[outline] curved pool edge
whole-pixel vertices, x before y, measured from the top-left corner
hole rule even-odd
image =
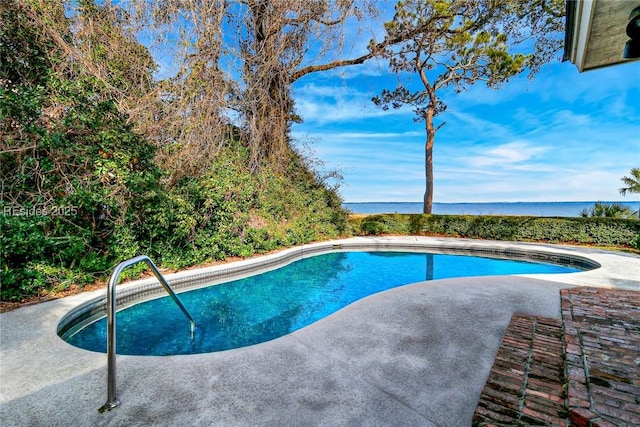
[[[552,275],[540,279],[518,276],[490,276],[442,280],[402,287],[365,298],[306,328],[279,339],[258,345],[220,352],[182,356],[118,356],[119,396],[124,403],[116,410],[100,414],[97,410],[106,396],[106,355],[87,351],[64,342],[55,334],[58,321],[70,310],[105,293],[105,288],[24,307],[1,314],[0,367],[0,405],[3,421],[15,425],[104,425],[119,424],[170,425],[221,424],[232,426],[275,424],[308,425],[376,424],[381,425],[470,425],[473,412],[512,313],[557,317],[560,312],[559,290],[575,284],[640,289],[640,256],[587,248],[513,243],[503,243],[508,246],[560,250],[594,259],[603,267],[588,272]],[[478,241],[459,242],[474,245]]]
[[[621,253],[559,245],[416,236],[403,236],[377,237],[357,237],[313,243],[286,249],[273,253],[209,267],[194,269],[166,275],[166,279],[177,293],[222,283],[275,269],[304,258],[331,252],[355,250],[364,251],[387,251],[391,250],[458,254],[489,257],[518,259],[567,265],[583,269],[575,273],[549,274],[530,274],[521,276],[551,280],[577,285],[613,287],[640,289],[640,282],[629,281],[627,277],[640,277],[640,257]],[[64,315],[58,323],[57,334],[62,336],[77,325],[83,325],[104,316],[106,309],[106,295],[102,289],[97,296],[93,293]],[[118,286],[118,310],[134,304],[164,296],[164,289],[154,277],[125,283]],[[636,272],[626,271],[618,278],[622,263],[619,256],[628,261],[636,258]],[[628,265],[621,270],[628,270]]]

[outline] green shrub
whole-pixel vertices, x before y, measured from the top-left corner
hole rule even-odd
[[[640,221],[633,219],[595,217],[583,218],[564,218],[513,216],[430,215],[413,214],[409,215],[391,214],[393,215],[372,215],[356,221],[362,234],[392,234],[437,235],[455,237],[496,240],[527,241],[542,241],[556,243],[570,243],[591,244],[607,246],[623,246],[637,247],[640,237]]]
[[[391,234],[406,234],[410,233],[411,227],[411,222],[407,222],[407,218],[405,215],[397,214],[387,214],[385,215],[376,215],[368,216],[361,220],[359,224],[359,229],[361,234],[368,235]]]
[[[124,184],[129,197],[125,199],[110,196],[98,187],[71,195],[67,202],[79,207],[74,217],[2,215],[2,234],[2,299],[17,300],[34,294],[66,289],[73,285],[81,286],[97,278],[104,280],[118,262],[145,253],[161,266],[177,269],[235,256],[245,257],[289,246],[338,237],[346,232],[347,216],[336,193],[323,187],[301,162],[296,164],[288,171],[293,176],[284,176],[267,168],[260,174],[249,174],[247,167],[248,153],[242,146],[231,143],[200,177],[186,177],[170,188],[163,188],[155,178],[152,182],[136,181],[135,187],[127,187],[125,183],[134,182],[129,177]],[[126,270],[123,277],[134,277],[144,269],[140,266]],[[102,213],[106,218],[97,221]]]
[[[360,231],[365,235],[378,235],[390,232],[383,220],[384,217],[381,215],[376,215],[374,216],[370,216],[363,220],[360,224]]]

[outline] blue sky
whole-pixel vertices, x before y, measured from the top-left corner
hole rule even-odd
[[[436,119],[447,123],[437,132],[434,150],[434,202],[599,201],[637,201],[638,195],[622,197],[617,190],[623,185],[620,179],[634,167],[640,167],[640,61],[581,73],[572,63],[557,60],[542,67],[532,81],[523,73],[495,91],[480,83],[461,93],[439,92],[448,109]],[[295,109],[305,122],[292,126],[293,136],[304,153],[310,153],[323,163],[319,170],[338,170],[343,176],[340,192],[345,202],[421,202],[425,191],[424,168],[425,131],[423,122],[414,122],[415,115],[409,108],[385,111],[376,107],[370,100],[385,88],[394,89],[397,79],[380,60],[371,60],[366,64],[306,75],[294,84]],[[394,2],[378,2],[381,19],[369,21],[362,27],[349,23],[345,57],[355,57],[365,52],[370,38],[383,39],[382,23],[392,16]],[[171,74],[170,57],[165,49],[154,49],[154,55],[161,66],[161,74]],[[229,69],[232,77],[238,70]]]
[[[556,61],[543,67],[533,80],[518,76],[498,90],[488,89],[482,82],[460,94],[444,93],[443,99],[449,108],[438,119],[447,123],[437,132],[434,150],[434,202],[597,201],[634,201],[637,195],[622,197],[617,190],[622,186],[621,177],[628,176],[631,168],[640,166],[640,61],[581,73],[573,64]],[[344,178],[339,191],[346,202],[388,201],[421,201],[424,193],[424,124],[413,122],[414,114],[409,108],[384,112],[373,105],[370,99],[384,88],[393,89],[397,79],[380,65],[373,62],[362,65],[304,77],[295,84],[296,109],[305,122],[293,127],[294,137],[303,145],[307,144],[326,169],[338,169]]]

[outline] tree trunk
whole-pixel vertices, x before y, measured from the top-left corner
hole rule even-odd
[[[434,181],[433,170],[433,149],[435,138],[435,130],[433,122],[433,119],[435,111],[435,107],[428,106],[425,117],[425,126],[427,135],[425,147],[425,181],[426,185],[424,197],[423,213],[428,214],[432,214],[433,194],[433,185]]]
[[[252,31],[252,37],[243,52],[244,68],[244,76],[246,87],[243,101],[248,128],[247,131],[250,150],[250,165],[253,170],[258,170],[263,161],[276,166],[285,165],[289,154],[288,131],[293,104],[291,96],[291,80],[289,76],[291,72],[282,61],[284,33],[286,4],[282,3],[280,7],[270,6],[268,1],[260,0],[248,2],[252,17],[247,21]]]

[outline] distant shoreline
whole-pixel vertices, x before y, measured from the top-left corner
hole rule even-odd
[[[636,201],[627,199],[627,200],[606,201],[602,200],[594,201],[537,201],[533,202],[521,201],[512,201],[490,202],[434,202],[434,204],[449,205],[478,204],[560,204],[558,203],[567,204],[577,204],[588,203],[595,204],[596,202],[605,203],[616,203],[627,204],[640,203],[640,200]],[[409,201],[405,202],[396,201],[392,202],[380,202],[376,201],[358,202],[346,202],[345,200],[344,204],[420,204],[424,203],[420,201],[414,202]]]
[[[433,207],[433,214],[484,215],[502,215],[562,217],[579,217],[584,209],[591,209],[597,201],[573,201],[571,202],[471,202],[449,203],[434,202]],[[344,202],[343,207],[355,214],[407,213],[422,213],[422,202]],[[624,205],[634,212],[640,208],[640,201],[625,201],[598,201],[605,204],[618,203]]]

